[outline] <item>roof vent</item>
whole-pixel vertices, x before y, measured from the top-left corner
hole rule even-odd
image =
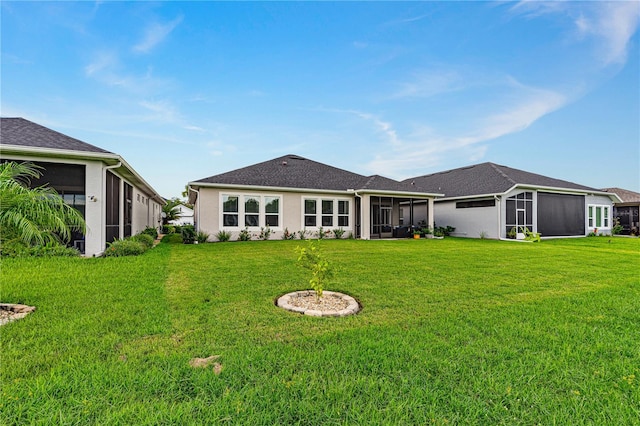
[[[287,161],[282,161],[282,166],[287,166]]]

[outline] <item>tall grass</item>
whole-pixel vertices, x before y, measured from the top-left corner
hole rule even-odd
[[[324,254],[338,269],[335,280],[326,289],[347,292],[359,300],[364,308],[358,315],[341,318],[315,318],[298,315],[273,306],[276,296],[308,287],[305,271],[296,266],[295,241],[263,241],[197,245],[163,244],[137,258],[79,259],[3,259],[1,301],[36,305],[36,313],[0,328],[1,421],[7,424],[471,424],[637,424],[640,417],[639,287],[638,262],[640,240],[596,238],[545,241],[539,244],[449,238],[442,240],[373,241],[322,240]],[[189,367],[190,358],[220,355],[223,372]]]

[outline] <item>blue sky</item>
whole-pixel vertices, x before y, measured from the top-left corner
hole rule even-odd
[[[1,2],[1,114],[5,117],[21,116],[123,156],[164,197],[178,196],[187,182],[292,153],[366,175],[375,174],[401,179],[489,161],[599,188],[616,186],[640,192],[640,52],[638,32],[640,2],[302,2],[250,2]]]

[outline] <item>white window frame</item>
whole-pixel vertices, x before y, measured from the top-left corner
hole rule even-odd
[[[301,223],[302,229],[307,229],[316,230],[321,227],[325,229],[337,229],[352,230],[352,209],[354,204],[350,198],[338,197],[316,196],[303,196],[301,204]],[[323,226],[322,223],[323,216],[330,216],[323,213],[322,202],[332,201],[332,211],[331,215],[332,219],[332,225],[328,226]],[[315,215],[310,215],[306,214],[306,202],[307,200],[316,202],[316,210]],[[339,214],[339,202],[347,202],[348,204],[347,214]],[[315,216],[316,226],[306,226],[306,216]],[[349,225],[340,227],[339,222],[340,217],[347,217]]]
[[[587,207],[587,226],[589,230],[600,229],[606,230],[611,229],[611,211],[612,209],[610,205],[589,204]],[[597,223],[598,215],[597,211],[600,211],[600,223]]]
[[[280,194],[260,194],[244,192],[221,192],[219,195],[220,208],[219,209],[219,224],[220,229],[229,230],[241,230],[247,228],[256,231],[266,227],[266,215],[272,216],[276,216],[276,213],[266,213],[266,198],[278,198],[278,226],[269,226],[273,231],[282,230],[283,214],[283,196]],[[238,212],[228,213],[231,214],[237,214],[238,218],[238,226],[224,226],[224,197],[238,197]],[[257,226],[245,226],[245,215],[254,213],[245,213],[245,204],[247,196],[255,198],[259,201],[259,222]]]

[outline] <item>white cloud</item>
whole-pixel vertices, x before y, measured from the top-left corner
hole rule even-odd
[[[474,123],[472,130],[459,130],[459,134],[443,134],[425,126],[414,130],[411,134],[399,135],[394,129],[393,123],[385,121],[370,114],[354,111],[359,117],[371,121],[385,136],[384,142],[387,146],[384,155],[378,155],[365,166],[371,172],[401,179],[416,173],[423,172],[425,168],[436,167],[447,157],[454,156],[464,158],[469,162],[478,162],[484,157],[489,147],[489,142],[503,136],[524,130],[543,117],[566,105],[569,99],[563,94],[550,90],[525,86],[512,78],[508,78],[503,84],[509,91],[509,95],[494,103],[499,106],[475,119],[468,117],[468,121]]]
[[[84,70],[86,76],[90,77],[102,71],[112,68],[117,62],[117,58],[115,54],[111,53],[103,52],[99,52],[96,56],[94,60],[89,64],[85,66]]]
[[[391,96],[391,98],[406,98],[417,97],[422,98],[431,97],[443,93],[455,91],[462,89],[466,84],[463,78],[457,71],[451,70],[443,70],[441,71],[433,71],[415,74],[411,81],[399,84],[400,89]]]
[[[168,122],[177,122],[181,121],[180,115],[176,108],[167,101],[143,101],[139,102],[139,105],[153,113],[151,116],[147,116],[147,120],[155,121]]]
[[[567,16],[571,19],[580,40],[593,40],[596,54],[602,66],[607,66],[613,64],[624,64],[627,59],[627,54],[630,40],[637,31],[640,19],[640,4],[637,0],[627,1],[594,1],[584,2],[558,1],[554,2],[525,0],[519,2],[510,8],[512,13],[519,14],[529,18],[536,18],[543,15],[552,14],[562,14]]]
[[[603,52],[601,52],[601,59],[605,65],[612,64],[622,64],[626,62],[629,42],[631,38],[637,30],[640,17],[640,2],[636,1],[609,2],[598,4],[599,10],[597,20],[591,30],[592,33],[602,38],[604,46]]]
[[[143,39],[132,48],[134,52],[141,53],[148,53],[156,46],[164,40],[183,20],[182,14],[166,24],[154,23],[147,28]]]

